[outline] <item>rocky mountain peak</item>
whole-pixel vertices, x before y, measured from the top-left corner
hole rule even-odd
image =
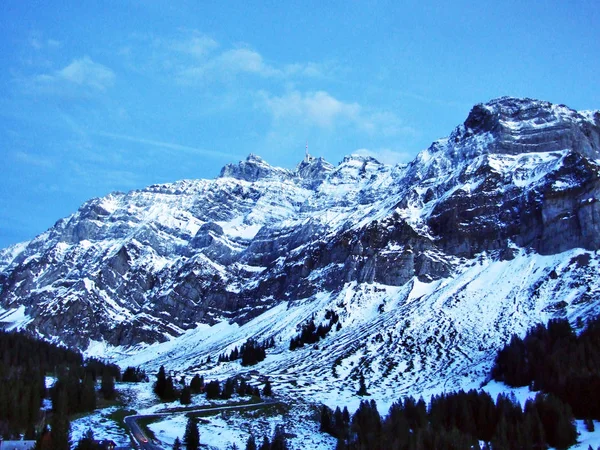
[[[469,159],[482,154],[496,154],[517,155],[531,153],[545,153],[569,150],[577,152],[591,159],[600,159],[600,124],[595,113],[587,112],[579,112],[563,105],[527,98],[502,97],[473,107],[464,123],[455,129],[448,139],[449,154],[457,156],[461,159]],[[430,152],[447,147],[438,143],[437,147],[430,148]]]
[[[269,165],[266,161],[259,156],[251,153],[244,161],[241,161],[237,164],[228,164],[222,168],[219,177],[222,178],[228,177],[253,182],[263,179],[276,177],[280,177],[284,179],[290,178],[293,175],[287,170]]]
[[[317,158],[310,156],[304,159],[296,168],[296,172],[302,180],[303,184],[310,188],[314,188],[323,182],[324,179],[336,168],[322,157]]]
[[[519,251],[560,259],[562,252],[600,249],[600,222],[599,115],[535,100],[505,97],[474,106],[464,123],[447,138],[436,141],[407,166],[387,166],[368,156],[350,155],[334,167],[322,158],[307,157],[292,171],[275,167],[253,154],[236,164],[226,164],[217,180],[185,180],[88,201],[75,213],[32,241],[0,252],[0,324],[10,314],[20,314],[31,329],[47,336],[60,336],[69,344],[82,346],[94,340],[114,345],[131,345],[166,340],[198,325],[232,320],[242,325],[269,308],[301,300],[307,304],[330,295],[332,305],[340,305],[337,293],[349,292],[348,311],[363,301],[386,313],[401,292],[409,295],[412,283],[421,283],[425,293],[429,284],[469,269],[480,255],[511,261]]]

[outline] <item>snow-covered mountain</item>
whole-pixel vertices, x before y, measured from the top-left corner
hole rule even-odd
[[[320,158],[307,157],[293,171],[270,166],[257,155],[224,167],[215,180],[186,180],[92,200],[34,240],[0,251],[0,321],[17,324],[83,348],[97,348],[98,343],[133,354],[122,363],[168,364],[183,371],[195,367],[251,338],[275,337],[276,345],[258,368],[285,383],[299,372],[326,381],[332,392],[353,391],[358,373],[366,376],[372,391],[396,397],[398,387],[431,386],[442,375],[472,374],[489,366],[491,353],[512,334],[555,315],[577,320],[599,312],[600,214],[600,112],[582,112],[541,101],[505,97],[475,106],[465,121],[445,139],[438,140],[407,165],[387,166],[370,157],[348,156],[336,167]],[[319,344],[290,352],[289,341],[311,317],[324,324],[327,309],[340,315],[341,328],[334,327]],[[232,371],[241,369],[237,363],[230,363]]]

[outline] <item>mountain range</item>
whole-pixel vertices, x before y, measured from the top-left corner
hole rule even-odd
[[[598,311],[600,242],[600,111],[575,111],[565,106],[524,98],[504,97],[474,106],[463,124],[416,156],[412,163],[388,166],[370,157],[350,155],[336,165],[309,155],[292,170],[273,167],[255,154],[237,164],[227,164],[215,180],[182,180],[90,200],[35,239],[0,251],[0,321],[7,327],[19,327],[84,350],[111,355],[119,361],[155,367],[164,363],[183,371],[201,367],[217,371],[216,356],[240,346],[247,338],[276,340],[257,369],[301,390],[291,379],[301,373],[321,381],[324,393],[353,392],[359,374],[367,378],[369,389],[384,398],[446,382],[460,386],[462,377],[472,381],[488,371],[493,353],[515,333],[523,334],[530,326],[553,317],[566,317],[579,327]],[[334,313],[340,320],[318,343],[291,351],[288,345],[307,323],[327,324]]]

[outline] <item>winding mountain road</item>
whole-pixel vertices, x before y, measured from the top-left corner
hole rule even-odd
[[[200,408],[181,411],[176,411],[159,413],[144,415],[134,415],[125,417],[124,421],[129,430],[131,435],[137,443],[140,448],[146,450],[164,450],[164,448],[157,444],[150,438],[145,433],[142,428],[137,422],[138,420],[153,419],[181,414],[216,413],[227,410],[239,410],[256,408],[279,403],[276,401],[262,401],[264,402],[237,405],[223,406],[208,408]]]

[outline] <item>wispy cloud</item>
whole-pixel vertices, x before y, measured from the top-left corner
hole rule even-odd
[[[195,57],[200,58],[204,57],[220,46],[218,42],[207,36],[203,35],[196,31],[192,31],[190,34],[180,39],[160,40],[155,40],[155,43],[166,47],[178,52],[186,53]]]
[[[71,63],[61,69],[49,73],[37,75],[27,81],[28,87],[33,89],[37,92],[53,94],[69,94],[69,95],[98,93],[104,92],[109,88],[113,86],[116,77],[114,72],[109,68],[99,63],[94,62],[88,55],[82,58],[73,60]]]
[[[178,69],[176,76],[178,81],[184,84],[191,84],[201,81],[205,82],[208,81],[221,80],[225,77],[229,79],[234,78],[242,74],[255,75],[261,77],[267,77],[278,76],[281,72],[273,67],[265,63],[262,56],[257,52],[253,50],[244,48],[238,48],[225,51],[212,58]]]
[[[235,80],[245,77],[257,77],[263,79],[272,79],[287,80],[291,79],[325,77],[329,73],[334,71],[335,67],[332,63],[300,62],[289,64],[278,64],[270,61],[259,51],[245,44],[230,46],[223,45],[218,41],[195,30],[180,30],[176,37],[168,38],[149,35],[134,35],[132,41],[120,50],[120,54],[131,59],[132,67],[147,67],[167,73],[182,85],[193,85]],[[141,41],[144,49],[152,49],[150,54],[143,50],[137,53],[134,49],[140,46]],[[141,60],[138,55],[146,55],[147,60]]]
[[[94,132],[95,135],[121,141],[131,142],[143,145],[146,145],[176,152],[183,152],[196,155],[213,156],[211,157],[225,158],[229,159],[233,156],[228,153],[212,150],[205,149],[168,142],[154,140],[119,134],[104,132]]]
[[[36,50],[51,49],[56,49],[60,48],[63,44],[59,41],[54,39],[44,39],[40,37],[33,36],[29,39],[29,43],[32,48]]]
[[[280,66],[267,63],[262,55],[256,50],[249,48],[235,48],[226,50],[199,61],[194,61],[177,69],[176,80],[183,84],[192,84],[200,82],[207,82],[237,79],[242,76],[253,76],[266,79],[272,79],[287,80],[293,78],[308,78],[323,77],[327,66],[311,62],[307,63],[298,63]]]
[[[50,80],[65,81],[73,83],[82,86],[90,87],[98,90],[103,91],[114,84],[115,76],[114,72],[102,64],[96,63],[88,56],[84,56],[83,58],[75,60],[62,69],[49,76]]]
[[[330,128],[339,120],[355,122],[359,119],[361,108],[357,103],[345,103],[335,98],[326,92],[322,91],[303,93],[296,91],[280,96],[271,96],[263,91],[261,96],[267,109],[271,112],[275,119],[286,119],[303,120],[323,128]]]
[[[43,168],[50,168],[54,167],[54,162],[48,158],[39,155],[35,155],[27,152],[21,151],[17,151],[13,153],[14,158],[21,163],[29,166],[33,166]]]
[[[405,125],[401,119],[391,112],[383,111],[376,111],[366,108],[355,102],[345,102],[336,98],[325,91],[316,91],[302,93],[298,91],[293,91],[281,96],[274,96],[262,91],[259,96],[260,100],[265,108],[270,112],[276,121],[290,120],[295,122],[299,121],[322,128],[333,128],[337,126],[355,126],[361,131],[368,134],[377,134],[385,136],[408,135],[415,134],[415,130]]]

